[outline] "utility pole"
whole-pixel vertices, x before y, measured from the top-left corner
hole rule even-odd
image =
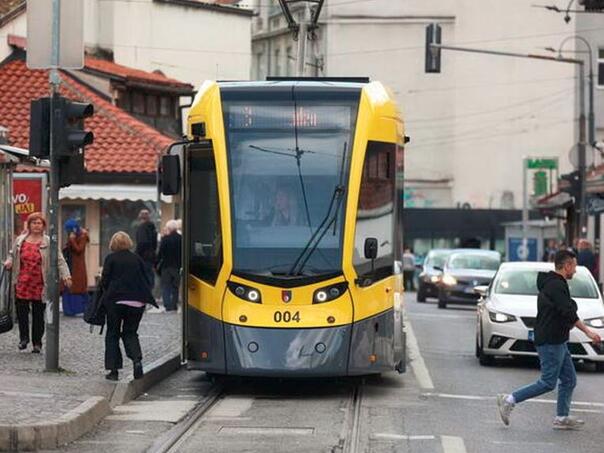
[[[50,246],[49,250],[50,264],[49,280],[47,286],[49,301],[46,319],[46,336],[45,365],[47,371],[59,371],[59,309],[58,254],[58,218],[59,200],[58,196],[59,186],[59,166],[58,151],[55,145],[55,137],[56,131],[57,115],[61,115],[61,109],[57,110],[57,100],[60,82],[60,78],[58,70],[60,58],[60,22],[61,4],[60,0],[52,0],[52,37],[51,68],[49,72],[50,96],[50,138],[49,142],[50,158],[50,189],[48,210],[49,214],[49,226]]]
[[[586,202],[586,189],[585,185],[586,171],[586,143],[585,128],[586,124],[585,111],[585,92],[584,69],[584,61],[579,59],[558,57],[553,57],[541,55],[516,53],[511,52],[451,46],[432,43],[427,43],[430,47],[436,49],[456,51],[491,55],[550,61],[554,62],[579,65],[579,82],[580,111],[578,139],[580,192],[579,200],[575,200],[575,211],[579,220],[578,224],[577,233],[582,237],[586,237],[587,227]]]
[[[315,32],[318,28],[318,20],[325,0],[279,0],[279,3],[288,24],[288,28],[292,31],[294,38],[298,40],[297,51],[297,77],[303,77],[305,73],[306,59],[306,41],[309,40],[313,41],[317,38]],[[300,23],[296,23],[290,9],[290,4],[305,2],[304,9]],[[310,3],[315,5],[310,14],[310,21],[308,18],[308,11],[306,3]]]

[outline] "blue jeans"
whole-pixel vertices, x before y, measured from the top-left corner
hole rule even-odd
[[[554,390],[559,379],[557,406],[557,416],[568,416],[569,414],[573,390],[576,386],[576,371],[569,351],[566,343],[562,344],[547,344],[536,347],[539,357],[541,369],[541,375],[540,379],[533,383],[518,389],[512,393],[515,400],[518,403]]]
[[[168,311],[177,309],[178,299],[179,295],[180,273],[179,269],[167,267],[161,270],[160,279],[163,303],[166,310]]]

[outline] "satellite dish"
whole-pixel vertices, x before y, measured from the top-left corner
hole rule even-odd
[[[579,148],[578,144],[574,144],[570,149],[568,154],[569,160],[571,164],[575,169],[579,169]],[[585,158],[586,162],[585,164],[587,168],[594,164],[594,151],[592,147],[586,144]]]

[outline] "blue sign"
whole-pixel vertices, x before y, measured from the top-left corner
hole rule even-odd
[[[523,238],[508,238],[508,261],[538,261],[538,255],[537,257],[538,247],[538,243],[536,238],[527,238],[527,250],[524,249],[523,242]]]

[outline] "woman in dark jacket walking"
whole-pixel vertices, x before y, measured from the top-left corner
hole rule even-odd
[[[133,242],[127,233],[120,231],[112,236],[109,246],[111,253],[105,258],[100,285],[103,291],[102,301],[107,313],[107,327],[105,341],[105,368],[110,371],[105,377],[110,380],[118,380],[118,370],[124,366],[119,341],[121,336],[127,357],[133,361],[133,370],[134,378],[139,380],[143,375],[142,360],[142,353],[137,331],[145,309],[145,304],[157,305],[150,291],[150,282],[146,272],[145,265],[141,258],[129,250],[133,247]]]

